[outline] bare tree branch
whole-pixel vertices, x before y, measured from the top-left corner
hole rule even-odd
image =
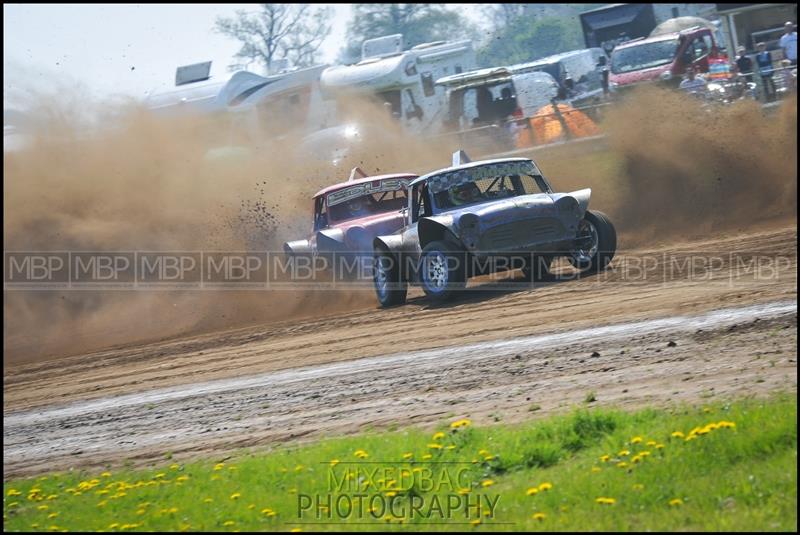
[[[251,14],[238,9],[234,17],[220,17],[216,20],[214,31],[241,41],[241,46],[235,57],[261,61],[269,70],[276,60],[287,58],[298,66],[312,65],[323,42],[330,32],[330,8],[318,8],[305,4],[261,4],[259,12]]]

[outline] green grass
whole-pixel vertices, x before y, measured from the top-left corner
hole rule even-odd
[[[4,530],[288,530],[302,527],[304,531],[325,530],[585,530],[796,530],[797,441],[796,395],[781,395],[768,400],[750,400],[629,413],[588,408],[566,415],[517,425],[465,426],[453,431],[447,421],[440,426],[443,438],[415,429],[331,439],[306,446],[265,453],[244,454],[220,464],[213,461],[182,464],[170,461],[151,470],[56,474],[4,483]],[[405,514],[372,516],[365,505],[362,515],[337,516],[334,509],[332,518],[307,512],[301,519],[297,512],[300,496],[357,496],[396,502],[398,510],[405,505]],[[736,427],[722,427],[697,435],[693,440],[671,436],[676,430],[687,434],[712,422],[734,422]],[[426,514],[438,497],[444,514],[411,518],[410,503]],[[462,506],[465,499],[481,503],[481,525],[469,525],[477,517],[474,507],[467,516]],[[345,480],[346,473],[353,471],[379,486],[362,489],[354,479]],[[385,485],[388,479],[398,479],[402,468],[411,476],[400,480],[395,497]],[[597,503],[597,498],[613,498],[614,504]],[[362,460],[354,455],[358,449],[369,455]],[[489,502],[497,506],[487,517]],[[446,514],[449,499],[454,509]],[[322,521],[336,524],[303,524]],[[544,491],[543,482],[553,487]]]

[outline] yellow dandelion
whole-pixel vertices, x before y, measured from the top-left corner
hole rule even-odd
[[[302,532],[302,529],[300,528],[293,528],[289,531],[294,532]]]
[[[547,516],[543,513],[539,512],[532,514],[532,517],[534,520],[543,521],[546,517]]]
[[[432,436],[432,440],[434,440],[435,441],[444,439],[445,435],[445,433],[443,432],[437,432]]]
[[[527,489],[526,494],[526,495],[531,496],[537,494],[539,491],[540,490],[536,487],[531,487]]]
[[[650,440],[646,442],[646,444],[647,446],[652,447],[656,445],[657,444],[656,441],[652,440]]]
[[[456,446],[454,445],[449,445],[445,448],[448,450],[452,450],[456,448]]]
[[[640,455],[636,455],[630,459],[632,463],[637,463],[641,462],[642,458]]]
[[[619,454],[617,455],[622,457],[630,455],[630,451],[628,450],[623,450],[618,453]]]
[[[643,441],[642,437],[638,436],[634,437],[630,440],[631,445],[632,444],[636,444],[639,443]]]
[[[108,478],[112,476],[111,472],[106,471],[104,472],[100,473],[101,477]]]
[[[225,465],[223,464],[225,463],[217,463],[213,468],[214,471],[219,471],[223,469]]]
[[[155,479],[159,479],[164,478],[166,474],[164,473],[157,473],[154,477]]]
[[[545,482],[541,484],[538,487],[540,491],[547,491],[552,489],[553,487],[553,485],[549,482]]]
[[[363,450],[359,449],[354,452],[354,456],[358,457],[359,458],[366,458],[369,456],[367,452]]]
[[[451,428],[456,429],[464,427],[467,427],[471,425],[471,420],[465,418],[460,420],[455,421],[450,424]]]
[[[494,484],[494,481],[490,479],[480,482],[483,487],[488,487]]]
[[[108,526],[108,529],[115,529],[120,526],[119,525],[118,523],[113,523]]]
[[[59,514],[58,512],[53,512],[49,514],[48,517],[50,519],[56,518]]]
[[[228,526],[232,526],[236,523],[234,521],[230,520],[223,522],[223,526],[230,527]]]
[[[480,449],[478,453],[479,455],[484,456],[489,455],[490,453],[489,451],[485,449]]]
[[[397,495],[397,492],[395,491],[387,491],[385,494],[385,496],[389,497],[393,497]]]
[[[616,466],[620,468],[625,468],[629,465],[625,462],[618,462]]]
[[[178,464],[174,463],[169,466],[169,468],[172,470],[177,470],[181,467]]]
[[[432,458],[432,455],[430,454],[424,454],[422,457],[423,460],[428,460]]]
[[[490,461],[494,459],[496,457],[492,455],[488,455],[484,457],[485,462],[486,461]]]
[[[670,506],[679,506],[683,504],[683,502],[681,499],[677,498],[670,500],[669,503]]]
[[[12,488],[7,491],[7,496],[20,496],[22,493],[18,490]]]
[[[237,493],[239,492],[231,494],[230,499],[235,500],[239,499],[241,497],[241,493]]]
[[[685,436],[683,432],[679,431],[675,431],[670,435],[674,438],[682,438]]]
[[[103,506],[107,505],[107,500],[102,500],[104,501],[98,502],[97,507],[105,507]]]
[[[461,495],[465,495],[470,493],[472,491],[468,488],[459,488],[458,490],[458,494]]]
[[[302,471],[305,468],[301,465],[297,465],[295,468],[295,471],[298,472]]]
[[[337,466],[335,465],[339,464],[340,460],[336,459],[332,459],[330,462],[330,466]]]
[[[408,453],[404,453],[402,457],[407,460],[413,458],[413,456],[414,454],[410,452],[406,452]]]
[[[654,445],[655,449],[662,449],[664,448],[664,444],[659,444],[661,443]]]
[[[598,466],[593,466],[591,469],[592,472],[595,473],[601,472],[601,468],[597,467]]]
[[[441,449],[443,445],[435,443],[431,443],[426,446],[430,449]]]
[[[176,507],[172,507],[167,510],[167,513],[172,514],[174,514],[178,512],[178,508]]]
[[[49,509],[49,506],[47,505],[41,505],[37,506],[37,508],[38,510],[43,511]]]
[[[470,522],[472,526],[477,526],[481,524],[481,520],[479,519],[475,519]]]
[[[608,455],[602,455],[600,458],[601,462],[608,462],[610,458],[610,456]]]

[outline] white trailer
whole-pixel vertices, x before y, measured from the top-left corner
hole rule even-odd
[[[229,113],[232,119],[230,125],[232,137],[259,135],[276,136],[294,129],[307,132],[327,127],[334,117],[334,110],[331,103],[323,101],[320,90],[320,75],[328,66],[324,65],[300,69],[287,70],[268,76],[262,76],[245,70],[237,71],[218,81],[212,80],[209,75],[210,62],[177,68],[176,77],[176,89],[150,96],[146,101],[146,107],[157,113],[170,115]]]

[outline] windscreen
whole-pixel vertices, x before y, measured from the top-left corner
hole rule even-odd
[[[670,63],[673,59],[677,50],[678,40],[666,40],[635,45],[623,48],[617,48],[612,52],[611,61],[611,72],[615,74],[625,73],[635,71],[656,67]]]
[[[427,182],[438,209],[445,210],[523,195],[549,192],[549,187],[539,171],[533,163],[529,162],[508,162],[448,172],[432,176]]]
[[[407,205],[406,188],[408,180],[393,179],[386,180],[379,184],[365,183],[338,190],[329,194],[327,198],[330,217],[332,221],[341,222],[368,216],[391,212],[397,212]]]

